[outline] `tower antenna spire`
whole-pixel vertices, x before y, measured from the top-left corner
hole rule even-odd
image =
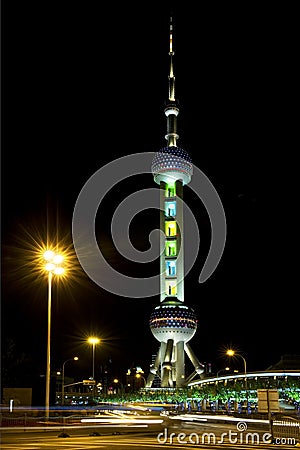
[[[173,51],[173,19],[171,15],[170,20],[170,49],[169,53],[170,57],[170,69],[169,80],[170,80],[174,79],[174,90],[172,93],[170,88],[169,90],[169,100],[171,100],[175,101],[175,79],[174,75],[173,66],[173,57],[175,53]],[[171,87],[171,83],[169,81],[169,87]]]
[[[170,64],[169,77],[168,75],[169,82],[169,86],[168,101],[164,112],[167,117],[167,133],[165,137],[168,142],[168,146],[176,146],[176,142],[179,137],[177,133],[177,117],[179,110],[175,97],[175,79],[174,72],[173,57],[175,53],[173,49],[173,19],[171,15],[170,19],[169,32],[169,48]]]

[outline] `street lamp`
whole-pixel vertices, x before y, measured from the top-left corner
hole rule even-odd
[[[62,255],[55,252],[51,250],[46,250],[43,255],[45,264],[44,269],[48,274],[48,321],[47,344],[47,355],[46,378],[46,385],[45,406],[45,410],[46,422],[49,418],[50,389],[50,353],[51,331],[51,303],[52,281],[53,275],[61,275],[64,273],[64,269],[61,265],[64,259]]]
[[[146,387],[146,380],[144,376],[143,376],[139,373],[138,373],[135,375],[137,379],[138,379],[142,378],[144,382],[144,387]]]
[[[124,387],[122,382],[118,379],[116,377],[113,381],[115,385],[116,394],[117,392],[118,394],[120,390],[121,393],[124,391]],[[120,385],[120,389],[119,389],[118,385]]]
[[[73,360],[77,361],[79,359],[76,355],[76,357],[70,358],[65,361],[64,362],[62,366],[62,405],[64,405],[64,396],[65,380],[65,365],[68,361],[72,361]]]
[[[95,347],[99,342],[100,344],[100,339],[96,337],[92,337],[88,338],[88,343],[92,345],[92,378],[94,381],[95,373]]]
[[[237,356],[241,358],[242,358],[244,365],[245,382],[246,398],[247,405],[246,406],[247,412],[248,410],[248,394],[247,377],[247,367],[245,358],[243,356],[231,349],[230,349],[228,350],[227,350],[226,354],[231,357],[233,356]]]
[[[217,372],[216,377],[218,378],[220,372],[227,371],[231,370],[230,369],[229,367],[224,367],[226,368],[221,369]]]

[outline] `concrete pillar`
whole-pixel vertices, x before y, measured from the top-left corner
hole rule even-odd
[[[167,342],[165,356],[162,365],[162,372],[163,370],[161,386],[164,387],[169,387],[172,383],[171,377],[172,373],[172,363],[171,359],[172,359],[173,344],[173,340],[169,339]]]
[[[184,346],[184,341],[178,341],[176,345],[176,387],[182,387],[185,383],[185,375]]]

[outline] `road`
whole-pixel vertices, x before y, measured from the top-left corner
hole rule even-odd
[[[167,442],[163,442],[163,437],[161,437],[162,441],[158,442],[157,436],[149,436],[142,434],[128,435],[130,434],[123,435],[81,436],[73,435],[67,438],[60,438],[55,435],[52,436],[39,433],[31,433],[14,436],[4,436],[1,445],[1,450],[87,450],[91,449],[96,450],[100,449],[111,450],[124,450],[137,449],[150,450],[157,449],[162,450],[163,448],[172,449],[185,449],[189,448],[204,449],[226,449],[233,448],[237,450],[244,449],[263,449],[265,450],[274,449],[274,445],[248,444],[232,444],[228,442],[216,444],[211,443],[201,444],[194,444],[188,443],[182,436],[181,440],[174,439],[173,443]],[[284,446],[280,445],[280,449],[287,449],[294,448],[294,446]]]
[[[114,425],[109,428],[105,426],[97,426],[93,428],[82,427],[67,429],[66,438],[62,434],[62,430],[33,430],[6,430],[2,433],[1,450],[96,450],[100,449],[111,450],[125,450],[140,449],[145,450],[162,449],[231,449],[240,450],[255,449],[274,450],[275,445],[266,442],[268,435],[268,429],[264,426],[258,426],[251,425],[244,430],[235,428],[231,424],[213,423],[200,423],[177,421],[171,423],[167,421],[160,429],[156,426],[145,429],[126,429],[123,425],[121,428]],[[289,442],[276,442],[281,450],[295,448],[295,443]]]

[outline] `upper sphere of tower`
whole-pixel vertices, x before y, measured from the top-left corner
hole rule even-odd
[[[160,184],[161,181],[168,182],[174,182],[178,180],[182,180],[183,184],[187,184],[191,181],[191,177],[193,173],[193,167],[190,156],[187,151],[179,147],[175,146],[169,146],[163,148],[155,154],[153,160],[151,169],[156,183]]]

